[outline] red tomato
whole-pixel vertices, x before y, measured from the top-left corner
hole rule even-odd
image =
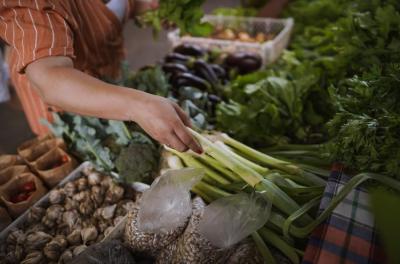
[[[19,203],[25,201],[29,198],[30,194],[26,193],[27,192],[23,192],[18,194],[17,194],[10,197],[10,201],[13,203]]]
[[[67,163],[69,160],[67,155],[63,155],[62,158],[62,163]]]
[[[30,192],[36,190],[35,183],[32,181],[24,183],[21,187],[21,191],[26,192]]]

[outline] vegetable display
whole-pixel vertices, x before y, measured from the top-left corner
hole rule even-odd
[[[133,74],[128,74],[123,83],[125,86],[130,87],[154,94],[167,97],[176,102],[188,113],[192,121],[196,127],[204,129],[209,129],[213,128],[215,124],[216,110],[217,105],[225,99],[225,93],[229,86],[230,79],[240,74],[252,72],[259,70],[262,65],[262,60],[259,55],[252,53],[248,53],[228,54],[217,51],[208,51],[196,45],[183,44],[174,48],[173,51],[167,54],[160,65],[146,67]]]
[[[308,237],[315,228],[327,218],[341,201],[356,187],[366,182],[375,182],[371,187],[400,192],[400,97],[400,2],[395,0],[366,1],[362,0],[296,0],[290,2],[286,14],[295,20],[294,36],[289,47],[275,63],[263,68],[261,55],[247,52],[224,53],[219,50],[207,50],[194,44],[182,44],[176,47],[154,66],[147,66],[134,73],[126,72],[119,84],[168,98],[178,103],[189,116],[196,129],[213,132],[191,132],[203,147],[204,153],[200,155],[190,152],[182,153],[166,147],[168,168],[179,169],[187,167],[202,169],[204,176],[192,187],[187,188],[210,204],[221,199],[241,198],[256,195],[270,205],[259,225],[244,236],[253,238],[234,245],[249,253],[248,247],[256,248],[266,263],[300,263]],[[185,216],[184,223],[173,232],[162,235],[140,230],[136,218],[139,213],[138,205],[133,206],[127,190],[111,178],[94,171],[86,171],[84,177],[52,191],[49,196],[50,204],[45,208],[33,208],[29,214],[29,224],[11,233],[0,255],[0,261],[31,263],[43,261],[66,261],[102,239],[127,211],[131,211],[125,239],[131,249],[151,255],[159,263],[184,259],[188,262],[212,260],[224,263],[232,250],[216,246],[210,242],[209,237],[223,237],[209,227],[216,224],[227,225],[222,218],[208,218],[206,228],[200,228],[203,215],[216,216],[221,211],[205,211],[207,206],[198,198],[193,201],[193,216]],[[159,169],[161,147],[134,124],[61,113],[56,115],[50,127],[55,135],[63,137],[71,151],[82,160],[90,160],[101,170],[111,173],[116,181],[151,183]],[[253,43],[260,43],[273,39],[278,32],[270,35],[230,28],[215,28],[207,23],[201,23],[203,0],[160,1],[160,9],[146,13],[139,19],[159,30],[164,20],[176,24],[184,35],[200,36]],[[340,162],[357,173],[349,180],[322,212],[317,212],[330,173],[329,168],[332,162]],[[34,182],[29,181],[17,187],[8,200],[14,204],[26,201],[36,189]],[[221,14],[238,15],[256,14],[256,9],[218,9]],[[58,167],[69,161],[61,155],[50,166]],[[179,191],[171,187],[167,189],[174,195]],[[170,202],[164,192],[163,202]],[[275,257],[280,254],[284,256],[284,261]],[[387,229],[383,229],[386,236],[391,237]],[[254,252],[254,259],[260,259]]]
[[[373,180],[399,191],[400,183],[388,177],[382,175],[367,173],[356,175],[350,180],[322,213],[317,216],[315,209],[320,203],[329,171],[311,166],[305,166],[278,159],[255,150],[232,138],[225,134],[202,135],[196,132],[191,131],[201,144],[205,152],[203,155],[180,153],[171,149],[167,149],[181,159],[186,166],[205,169],[205,177],[191,189],[208,202],[240,192],[257,192],[267,201],[272,202],[272,211],[267,224],[252,236],[267,263],[276,263],[267,245],[275,247],[285,255],[293,263],[300,263],[301,253],[303,249],[304,241],[308,236],[335,208],[346,196],[355,187],[369,180]],[[169,163],[172,168],[180,168],[182,164],[173,159]]]
[[[2,243],[0,251],[0,263],[48,263],[52,262],[61,263],[66,263],[81,253],[89,246],[99,242],[112,231],[114,226],[133,208],[135,197],[135,192],[114,182],[110,176],[104,175],[87,167],[79,178],[51,191],[48,198],[48,203],[41,206],[31,208],[24,223],[9,233],[6,239],[6,243]]]

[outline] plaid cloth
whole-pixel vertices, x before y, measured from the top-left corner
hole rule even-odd
[[[303,260],[303,264],[322,264],[351,263],[360,264],[385,263],[387,262],[381,246],[378,240],[373,217],[369,209],[368,200],[368,194],[365,188],[361,185],[349,193],[347,197],[343,200],[326,220],[314,230],[310,237]],[[326,208],[331,200],[350,178],[344,173],[341,166],[335,165],[329,178],[320,206],[320,211]]]

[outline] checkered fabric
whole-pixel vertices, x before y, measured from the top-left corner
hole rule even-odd
[[[324,264],[349,263],[360,264],[385,263],[387,262],[381,246],[378,240],[373,217],[369,209],[367,191],[362,185],[351,191],[348,195],[337,207],[332,213],[330,217],[326,220],[314,230],[309,239],[308,245],[303,260],[303,264]],[[324,193],[320,206],[320,211],[327,207],[332,198],[341,190],[350,177],[345,174],[340,166],[334,166]]]

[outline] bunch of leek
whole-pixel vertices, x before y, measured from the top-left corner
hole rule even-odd
[[[400,190],[400,184],[394,180],[380,175],[363,173],[353,177],[331,202],[329,206],[317,216],[315,210],[319,205],[324,189],[329,171],[308,165],[303,166],[287,161],[278,159],[253,149],[237,141],[225,134],[221,133],[209,135],[202,135],[192,130],[192,132],[204,149],[204,154],[200,155],[192,153],[183,153],[167,148],[175,156],[169,159],[169,166],[176,169],[185,166],[205,169],[205,177],[191,190],[208,202],[239,192],[258,192],[273,205],[272,213],[265,226],[256,232],[252,236],[260,252],[267,263],[277,263],[268,247],[275,247],[293,263],[300,263],[303,252],[303,248],[305,240],[315,227],[322,222],[347,195],[353,189],[362,183],[370,179],[374,179],[395,189]]]

